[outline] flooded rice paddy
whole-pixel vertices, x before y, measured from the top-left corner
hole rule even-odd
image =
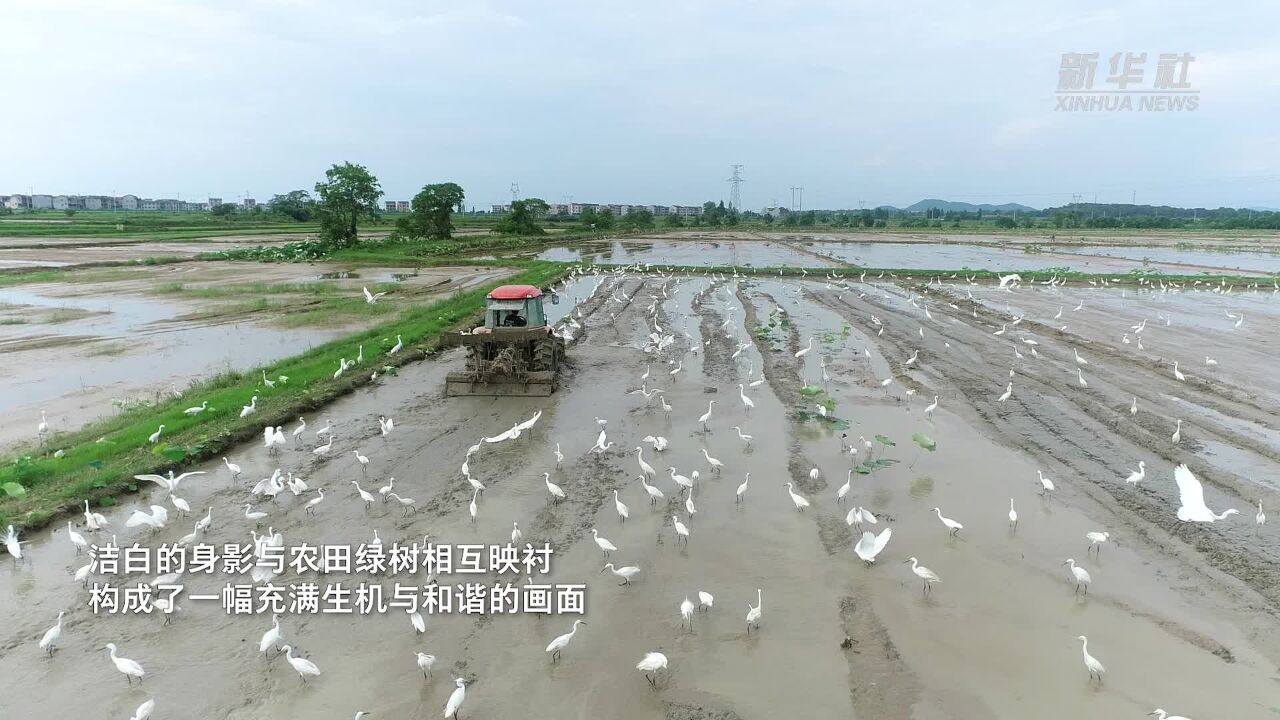
[[[458,353],[414,365],[307,418],[314,429],[331,420],[339,439],[327,455],[311,430],[273,457],[255,441],[227,453],[246,473],[234,480],[215,462],[179,491],[194,508],[213,508],[205,543],[251,542],[242,503],[253,502],[288,545],[380,541],[502,544],[516,522],[529,541],[556,549],[550,581],[587,583],[587,623],[555,664],[543,649],[574,617],[429,615],[419,635],[401,610],[378,616],[285,615],[284,639],[323,672],[304,685],[285,661],[256,652],[269,616],[228,616],[215,602],[180,599],[176,618],[93,616],[71,572],[81,566],[63,527],[31,535],[23,564],[0,557],[0,673],[12,687],[41,686],[41,702],[14,692],[0,695],[3,716],[124,716],[153,696],[158,717],[298,718],[436,716],[461,676],[468,684],[463,717],[768,718],[1014,718],[1142,717],[1158,706],[1188,717],[1274,718],[1280,647],[1280,545],[1271,526],[1255,527],[1251,506],[1277,507],[1277,386],[1260,359],[1280,355],[1280,300],[1269,288],[1026,286],[1007,293],[989,283],[789,280],[614,273],[584,276],[566,287],[554,312],[577,325],[561,391],[549,398],[443,398],[444,375],[462,364]],[[1204,482],[1208,506],[1242,510],[1221,523],[1178,523],[1173,467],[1183,462]],[[193,521],[176,519],[156,535],[123,524],[130,511],[165,499],[160,493],[129,498],[107,514],[119,544],[175,542]],[[856,558],[846,512],[861,505],[892,535],[873,566]],[[305,479],[312,491],[266,503],[248,490],[277,467]],[[103,647],[109,641],[148,670],[145,685],[122,688]],[[390,479],[418,512],[376,501],[366,510],[350,481],[375,490]],[[592,529],[618,546],[611,560],[642,569],[627,587],[606,572]],[[47,659],[35,644],[61,610],[68,614],[57,654]],[[633,666],[650,650],[670,659],[653,689]],[[678,606],[703,589],[715,603],[684,629]],[[943,579],[928,595],[905,561],[914,556]],[[540,411],[540,422],[514,441],[481,443]],[[1078,635],[1108,670],[1102,683],[1087,679]],[[699,473],[690,513],[669,472]],[[665,498],[652,506],[641,484],[637,447]],[[1088,594],[1074,593],[1067,557],[1093,574]],[[187,592],[219,592],[225,576],[191,576]],[[759,589],[763,602],[759,632],[743,621]],[[290,571],[274,582],[352,580]],[[429,679],[414,664],[415,651],[437,657]],[[1111,533],[1096,556],[1088,550],[1091,530]],[[965,525],[951,538],[933,508]],[[321,486],[327,494],[312,518],[303,508]],[[1123,480],[1141,459],[1147,476],[1135,486]],[[461,471],[463,462],[487,490],[477,496]],[[543,472],[567,495],[556,503],[544,487]],[[1056,492],[1041,496],[1037,470],[1054,480]],[[394,416],[396,431],[382,437],[378,416]],[[690,528],[688,544],[679,542],[671,516]],[[812,504],[798,513],[785,483]],[[651,348],[651,333],[672,338],[660,354]],[[647,436],[667,437],[671,446],[656,454]],[[614,509],[615,490],[631,516],[623,523]],[[752,474],[741,503],[734,496],[746,473]],[[883,460],[868,475],[850,471]]]

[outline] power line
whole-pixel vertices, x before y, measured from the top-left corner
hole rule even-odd
[[[731,186],[730,192],[729,209],[741,211],[740,185],[745,180],[740,176],[741,171],[744,166],[741,164],[731,164],[732,171],[732,175],[727,181]]]

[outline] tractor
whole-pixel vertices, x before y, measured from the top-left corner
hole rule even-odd
[[[441,339],[444,346],[460,346],[466,349],[466,369],[448,374],[446,380],[446,396],[546,396],[555,391],[557,373],[565,358],[565,340],[555,333],[547,321],[543,305],[543,292],[536,287],[527,285],[504,285],[490,292],[487,298],[483,325],[470,331],[447,334]],[[552,303],[559,300],[553,293]]]

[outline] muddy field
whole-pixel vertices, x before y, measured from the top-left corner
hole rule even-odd
[[[39,698],[0,694],[0,716],[127,717],[145,698],[156,698],[156,717],[315,718],[439,716],[458,676],[468,681],[463,717],[766,718],[1140,718],[1157,706],[1193,718],[1269,718],[1280,712],[1280,547],[1270,526],[1255,527],[1253,502],[1276,508],[1276,387],[1256,360],[1276,354],[1277,298],[1269,293],[1028,287],[1009,293],[952,279],[941,285],[607,275],[580,279],[566,290],[578,328],[561,392],[538,399],[441,398],[444,377],[462,358],[420,363],[307,419],[313,429],[332,419],[336,438],[329,456],[315,455],[315,434],[271,457],[257,442],[228,453],[246,472],[234,482],[218,462],[177,492],[214,519],[202,543],[251,542],[242,503],[253,502],[287,544],[391,542],[506,543],[515,521],[528,541],[554,546],[552,582],[587,582],[587,621],[555,665],[542,650],[574,617],[429,616],[420,636],[401,611],[373,617],[285,616],[283,638],[324,672],[304,685],[283,658],[265,659],[255,651],[271,618],[227,616],[214,601],[180,600],[176,618],[93,616],[71,572],[82,565],[63,528],[31,536],[24,562],[0,561],[0,673],[8,687],[40,687]],[[1238,507],[1242,513],[1214,524],[1178,524],[1172,466],[1184,461],[1205,481],[1209,507]],[[846,511],[858,505],[873,511],[893,537],[871,567],[854,557]],[[108,515],[120,544],[175,542],[193,522],[175,519],[156,535],[123,526],[128,513],[164,495],[126,499]],[[313,491],[270,503],[250,496],[249,487],[278,467],[305,478]],[[542,411],[540,422],[516,440],[483,444],[467,464],[486,488],[471,519],[472,486],[461,475],[468,448]],[[417,513],[377,501],[366,511],[350,481],[374,492],[392,476]],[[108,641],[147,669],[145,684],[124,688],[103,647]],[[591,528],[617,545],[612,561],[642,568],[629,587],[606,573]],[[671,662],[654,689],[633,666],[646,651],[663,652]],[[679,605],[702,589],[715,595],[714,606],[682,630]],[[67,613],[58,653],[48,659],[36,644],[61,610]],[[691,517],[667,468],[699,474]],[[665,499],[652,507],[639,481],[639,445]],[[853,477],[846,504],[835,501],[851,467],[871,456],[894,463]],[[943,578],[928,596],[905,561],[913,555]],[[1072,557],[1093,575],[1087,595],[1075,594],[1065,560]],[[1102,683],[1089,681],[1077,635],[1108,670]],[[224,576],[184,578],[190,592],[218,592]],[[1119,336],[1147,317],[1141,354]],[[759,588],[764,599],[758,634],[744,620]],[[661,355],[643,351],[652,331],[674,339]],[[953,539],[932,511],[935,506],[965,526]],[[419,650],[438,657],[430,680],[414,664]],[[1095,559],[1085,532],[1112,533]],[[1147,478],[1133,488],[1123,478],[1143,459]],[[313,519],[303,508],[319,486],[327,492]],[[554,503],[542,480],[545,471],[568,497]],[[1036,470],[1054,479],[1057,492],[1042,498]],[[788,495],[787,481],[812,504],[799,513]],[[672,411],[635,393],[661,388]],[[1218,314],[1223,307],[1246,315],[1238,329]],[[394,416],[396,430],[381,438],[377,416]],[[687,545],[677,541],[672,514],[691,530]],[[600,427],[603,418],[610,450],[592,452]],[[671,441],[662,454],[641,440],[651,434]],[[1167,365],[1181,358],[1188,380],[1176,381]],[[620,523],[613,502],[615,489],[631,515]],[[916,447],[915,432],[937,443],[933,452]],[[1202,353],[1218,359],[1216,372],[1202,371]],[[1015,530],[1006,519],[1011,498],[1020,516]],[[277,584],[320,579],[289,572]],[[1181,442],[1173,444],[1174,418],[1184,418]],[[996,402],[1013,369],[1009,401]],[[752,473],[740,506],[734,489]],[[725,465],[714,472],[703,451]],[[755,409],[739,400],[741,382]],[[353,449],[371,460],[363,472]]]
[[[22,420],[0,425],[0,449],[34,439],[31,432],[43,409],[54,432],[72,430],[127,403],[151,401],[218,372],[246,369],[294,355],[347,332],[391,319],[404,309],[489,282],[510,271],[492,267],[442,267],[425,270],[319,263],[273,264],[242,262],[220,262],[77,270],[61,282],[0,287],[0,349],[9,361],[0,366],[0,412]],[[376,307],[364,304],[362,290],[364,286],[391,290]]]

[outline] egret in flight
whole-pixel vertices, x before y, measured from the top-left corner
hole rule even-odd
[[[1222,520],[1233,514],[1237,514],[1238,510],[1230,508],[1217,515],[1208,508],[1204,499],[1203,488],[1200,482],[1184,463],[1175,468],[1174,475],[1179,491],[1181,505],[1177,513],[1178,519],[1184,522],[1212,522]]]

